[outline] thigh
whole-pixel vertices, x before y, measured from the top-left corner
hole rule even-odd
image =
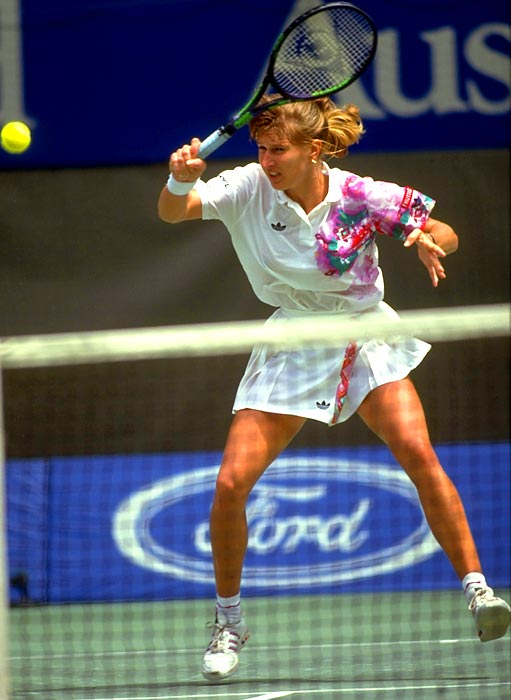
[[[228,434],[219,475],[219,480],[231,487],[244,490],[248,493],[261,475],[271,463],[291,441],[305,423],[306,419],[296,416],[265,412],[252,409],[243,409],[235,414]]]
[[[360,416],[372,431],[394,450],[398,449],[400,445],[407,445],[421,443],[426,445],[430,444],[428,429],[422,403],[412,382],[409,378],[385,384],[371,391],[362,403],[358,410]]]

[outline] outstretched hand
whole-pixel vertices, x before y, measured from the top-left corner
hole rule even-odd
[[[438,245],[434,241],[431,235],[419,229],[415,229],[407,238],[404,243],[404,247],[410,247],[415,243],[417,246],[419,258],[427,270],[432,283],[434,287],[438,286],[439,281],[446,278],[446,274],[440,258],[446,257],[445,251]]]

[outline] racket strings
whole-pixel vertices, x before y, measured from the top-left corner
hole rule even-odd
[[[350,83],[358,77],[371,60],[375,44],[375,30],[364,14],[342,8],[316,13],[295,26],[282,43],[276,56],[273,68],[274,82],[281,92],[291,97],[301,99],[329,94]]]

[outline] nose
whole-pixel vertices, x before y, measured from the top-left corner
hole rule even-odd
[[[260,155],[260,162],[263,168],[267,169],[274,164],[274,162],[271,154],[267,152],[265,152]]]

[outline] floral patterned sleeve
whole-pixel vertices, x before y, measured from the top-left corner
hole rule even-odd
[[[373,242],[378,233],[400,240],[405,240],[412,231],[417,228],[423,229],[435,204],[433,199],[409,187],[402,187],[397,184],[379,181],[345,172],[340,184],[342,188],[338,202],[332,206],[328,216],[315,235],[316,241],[315,259],[319,269],[326,275],[340,276],[350,270],[361,255]]]
[[[354,176],[345,182],[345,196],[354,203],[364,201],[367,208],[368,217],[371,221],[374,230],[381,234],[401,240],[405,240],[408,235],[416,228],[423,229],[435,204],[432,198],[410,187],[402,187],[394,183],[375,181],[371,178],[362,178]]]

